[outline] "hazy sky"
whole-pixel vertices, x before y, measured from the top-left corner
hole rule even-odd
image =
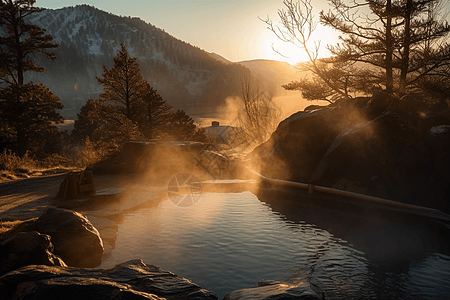
[[[176,1],[162,0],[57,0],[37,0],[35,6],[50,8],[58,8],[80,4],[88,4],[102,10],[123,16],[135,16],[164,30],[174,37],[199,47],[209,52],[214,52],[232,61],[239,61],[262,58],[286,61],[293,63],[306,60],[304,52],[281,41],[271,32],[267,29],[267,25],[258,18],[266,19],[268,15],[275,23],[279,22],[277,11],[284,8],[283,0],[180,0]],[[326,56],[325,45],[337,43],[337,34],[329,28],[324,28],[319,25],[311,41],[312,47],[315,41],[320,41],[322,48],[320,52],[321,56]],[[329,11],[327,0],[313,0],[313,4],[316,21],[321,10]],[[287,59],[273,51],[272,44],[275,49],[284,54]]]
[[[232,61],[240,61],[260,58],[287,61],[292,63],[305,60],[303,52],[280,41],[276,37],[258,17],[265,19],[268,15],[274,22],[278,23],[277,9],[285,8],[282,0],[242,0],[238,1],[228,0],[183,0],[176,1],[160,0],[137,0],[133,1],[121,0],[37,0],[35,6],[47,8],[58,8],[80,4],[88,4],[102,10],[123,16],[136,16],[157,27],[163,29],[174,37],[199,47],[209,52],[214,52]],[[336,44],[336,35],[330,30],[317,29],[317,34],[323,46],[329,43]],[[327,0],[314,0],[315,16],[323,9],[328,10]],[[280,52],[290,58],[285,58],[272,50],[272,44]]]

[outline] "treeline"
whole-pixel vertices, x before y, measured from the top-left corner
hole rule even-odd
[[[100,77],[95,77],[102,91],[97,99],[91,99],[82,107],[72,133],[58,131],[56,125],[64,121],[58,112],[62,107],[60,100],[50,89],[42,84],[26,80],[24,75],[29,72],[43,73],[45,69],[38,65],[36,55],[40,54],[51,60],[56,60],[57,56],[52,50],[58,48],[51,35],[46,34],[39,26],[25,22],[25,18],[42,10],[33,6],[35,1],[10,0],[1,3],[0,20],[6,33],[0,37],[0,152],[8,150],[22,157],[30,154],[40,158],[54,154],[68,156],[84,164],[90,163],[120,148],[123,142],[129,140],[150,140],[154,139],[202,141],[206,138],[203,131],[197,128],[193,120],[182,110],[172,111],[171,107],[155,89],[143,78],[137,59],[130,56],[124,44],[120,44],[120,51],[112,60],[112,67],[102,66],[103,71]],[[86,161],[85,157],[90,157],[91,161]],[[64,72],[55,74],[61,76]]]
[[[285,9],[279,11],[282,25],[278,29],[270,19],[265,20],[271,30],[278,34],[279,38],[287,42],[291,42],[302,48],[309,58],[309,62],[302,64],[302,68],[311,72],[313,76],[284,85],[285,89],[301,91],[304,98],[310,100],[322,100],[332,103],[341,99],[348,99],[363,95],[370,95],[376,92],[382,92],[399,99],[403,99],[411,105],[414,99],[417,109],[424,110],[432,109],[439,110],[448,109],[450,101],[450,25],[446,18],[446,1],[438,0],[395,0],[329,1],[331,8],[328,12],[322,11],[318,22],[337,31],[340,38],[340,44],[327,46],[332,55],[328,58],[319,59],[318,48],[309,47],[308,39],[314,31],[316,22],[312,15],[313,5],[310,0],[301,0],[297,2],[285,1]]]
[[[102,63],[111,68],[113,58],[120,48],[120,42],[124,43],[131,55],[138,59],[144,78],[156,88],[167,101],[173,105],[181,106],[188,106],[193,103],[213,108],[220,105],[226,97],[237,95],[240,89],[240,78],[248,77],[250,73],[248,69],[237,64],[224,64],[199,48],[174,38],[162,30],[137,18],[121,17],[107,13],[86,5],[65,8],[58,10],[48,10],[41,12],[45,17],[30,18],[30,21],[42,22],[44,27],[61,46],[54,51],[58,57],[58,61],[52,63],[41,58],[40,62],[49,72],[43,76],[35,75],[29,79],[43,83],[51,88],[67,107],[72,106],[71,100],[76,97],[86,97],[84,95],[99,92],[94,78],[102,73]],[[80,88],[76,91],[72,88],[66,88],[75,83],[80,82]],[[60,74],[58,78],[54,78],[53,74]]]
[[[109,69],[103,65],[103,76],[95,78],[104,90],[97,99],[90,99],[82,108],[74,125],[71,137],[72,141],[83,148],[90,147],[94,144],[97,151],[101,151],[103,155],[118,151],[123,143],[130,140],[148,141],[156,139],[171,140],[205,141],[206,137],[203,129],[198,129],[191,118],[183,110],[172,111],[171,107],[143,77],[137,59],[130,56],[124,44],[121,44],[121,49],[114,59],[113,67]]]

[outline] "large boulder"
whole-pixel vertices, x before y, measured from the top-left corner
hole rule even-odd
[[[316,300],[324,299],[324,296],[318,288],[307,282],[293,283],[287,283],[276,281],[266,280],[262,280],[255,286],[230,292],[224,298],[224,300],[252,300],[256,299],[261,300],[272,300],[293,299]]]
[[[202,288],[188,280],[172,273],[151,265],[147,265],[139,259],[120,264],[111,269],[82,269],[69,267],[27,266],[0,277],[0,294],[4,300],[15,299],[29,299],[40,300],[63,299],[67,300],[74,299],[97,300],[142,299],[194,300],[216,300],[217,296],[213,293]]]
[[[119,153],[115,155],[97,163],[88,169],[96,173],[131,173],[138,172],[142,173],[156,171],[161,171],[161,169],[168,169],[168,170],[184,168],[189,169],[197,162],[194,158],[200,151],[204,150],[206,146],[202,143],[198,142],[182,141],[157,141],[147,142],[129,141],[124,143]]]
[[[76,212],[68,210],[56,208],[50,208],[36,220],[36,227],[39,232],[50,235],[54,248],[54,253],[62,258],[67,265],[77,267],[96,267],[100,265],[103,252],[103,245],[102,240],[97,230],[86,217]]]
[[[269,140],[258,147],[251,153],[247,156],[253,168],[260,171],[264,175],[268,177],[305,182],[309,181],[312,173],[337,136],[343,132],[347,131],[356,125],[367,122],[367,118],[364,108],[369,100],[368,98],[358,98],[353,101],[341,101],[340,105],[328,106],[318,110],[297,112],[281,122],[276,130]]]
[[[325,108],[295,114],[283,121],[268,141],[255,149],[248,157],[253,169],[268,177],[316,184],[438,209],[450,213],[450,192],[449,188],[450,176],[450,110],[436,111],[425,111],[416,107],[410,98],[397,99],[379,92],[371,98],[362,98],[341,100]]]
[[[422,166],[420,159],[420,137],[416,128],[399,113],[388,112],[381,115],[374,120],[355,127],[337,136],[321,160],[317,165],[311,177],[312,182],[320,185],[333,186],[344,178],[354,186],[359,185],[363,187],[360,192],[370,191],[384,197],[391,195],[395,192],[400,193],[406,192],[400,190],[407,172],[418,172]],[[407,196],[403,194],[398,197]]]
[[[63,266],[66,266],[62,259],[52,253],[53,249],[53,246],[48,235],[41,234],[35,231],[29,232],[20,232],[0,244],[0,276],[8,272],[24,266],[31,265]]]
[[[95,227],[98,230],[102,240],[104,249],[103,255],[107,255],[111,253],[111,251],[115,248],[115,244],[117,239],[118,224],[116,222],[112,221],[105,217],[97,215],[92,214],[92,212],[86,212],[82,214],[84,214]]]
[[[311,179],[316,184],[382,197],[406,203],[436,208],[445,211],[449,211],[449,204],[447,200],[450,195],[448,185],[450,178],[450,161],[448,153],[450,153],[450,130],[450,126],[433,127],[423,134],[417,126],[418,122],[411,121],[411,116],[397,111],[388,110],[372,121],[353,128],[337,137],[313,172]]]

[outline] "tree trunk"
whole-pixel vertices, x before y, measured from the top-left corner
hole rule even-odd
[[[392,9],[391,0],[387,0],[386,9],[386,19],[387,17],[386,24],[386,61],[385,59],[386,67],[386,91],[389,95],[393,93],[393,67],[392,58],[393,54],[392,35]]]
[[[406,89],[407,82],[407,78],[409,63],[410,48],[411,38],[410,26],[412,10],[412,0],[407,0],[406,4],[405,23],[403,54],[401,63],[400,86],[400,92],[404,93]]]
[[[153,122],[152,109],[151,104],[148,104],[148,129],[146,134],[148,139],[152,139],[153,137]]]
[[[20,127],[22,126],[18,125],[16,126],[17,136],[17,152],[20,157],[23,157],[26,153],[27,148],[26,141],[26,136],[25,131]]]

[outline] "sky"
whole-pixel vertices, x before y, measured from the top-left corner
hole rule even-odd
[[[286,61],[292,64],[307,60],[304,52],[288,43],[280,41],[273,32],[267,29],[267,24],[260,20],[269,17],[273,20],[274,24],[279,24],[278,10],[284,8],[282,0],[181,0],[177,1],[161,0],[136,0],[132,1],[116,0],[37,0],[34,6],[54,9],[81,4],[87,4],[116,15],[137,17],[162,29],[176,38],[189,43],[206,51],[216,53],[233,62],[257,59],[268,59]],[[314,42],[320,41],[321,45],[320,56],[326,56],[327,52],[325,48],[326,44],[337,44],[337,34],[332,30],[318,25],[310,45],[314,48]],[[313,0],[314,14],[317,20],[321,10],[328,11],[328,4],[326,0]]]

